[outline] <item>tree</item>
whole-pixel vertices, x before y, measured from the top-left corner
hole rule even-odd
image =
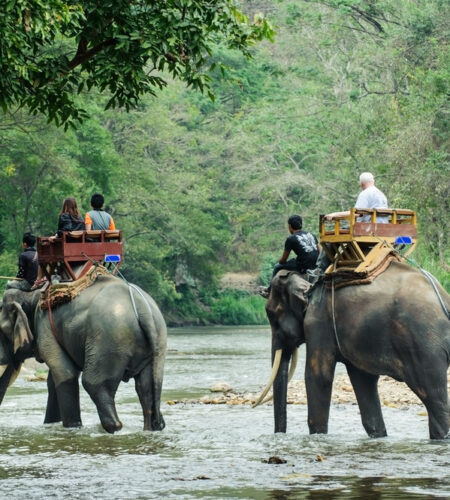
[[[143,94],[153,94],[167,84],[167,76],[181,80],[196,89],[209,91],[207,70],[221,62],[208,60],[219,43],[237,49],[248,55],[250,47],[255,41],[273,37],[273,30],[263,15],[257,15],[252,23],[236,6],[234,0],[91,0],[73,1],[51,0],[7,0],[0,21],[1,38],[0,43],[0,104],[5,111],[15,106],[27,108],[35,113],[39,112],[58,125],[74,126],[87,116],[76,97],[85,89],[96,88],[111,94],[107,107],[121,106],[127,109],[135,105]]]

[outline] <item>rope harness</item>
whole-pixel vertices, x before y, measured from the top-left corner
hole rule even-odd
[[[150,316],[153,322],[153,313],[147,299],[146,298],[142,292],[136,285],[126,282],[129,287],[129,291],[131,300],[136,318],[139,323],[139,315],[136,306],[133,294],[133,289],[136,290],[143,299],[145,303],[150,314]]]
[[[61,304],[70,302],[82,291],[93,284],[99,276],[113,275],[113,271],[108,270],[95,260],[91,259],[95,265],[84,277],[69,284],[58,284],[50,286],[46,289],[43,296],[40,300],[40,306],[42,310],[47,310],[50,324],[53,335],[60,346],[64,349],[57,332],[53,317],[52,308]],[[151,320],[153,323],[153,313],[150,305],[147,299],[139,288],[135,285],[128,282],[118,269],[118,277],[128,285],[129,289],[130,298],[135,316],[139,324],[139,314],[137,310],[135,299],[133,289],[142,297],[150,314]]]
[[[437,296],[441,306],[448,319],[450,320],[450,314],[446,307],[441,295],[438,289],[437,288],[436,283],[438,283],[437,279],[430,273],[427,271],[419,267],[419,269],[427,278],[431,284]]]
[[[334,278],[333,276],[331,283],[331,300],[332,318],[335,337],[339,351],[343,354],[340,344],[339,340],[336,326],[335,309],[335,293]]]
[[[49,319],[49,320],[52,332],[58,344],[62,347],[61,344],[54,322],[53,317],[51,306],[50,295],[50,293],[46,293],[46,300]]]

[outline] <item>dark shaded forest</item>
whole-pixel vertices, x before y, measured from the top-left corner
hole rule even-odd
[[[266,284],[273,264],[280,257],[287,231],[287,216],[296,213],[303,215],[305,228],[317,234],[319,214],[351,208],[359,191],[358,174],[371,170],[391,207],[417,209],[420,235],[414,261],[433,273],[450,291],[450,260],[448,219],[450,208],[449,126],[450,54],[448,49],[450,9],[446,0],[333,0],[323,1],[255,0],[240,3],[250,18],[262,11],[276,28],[275,42],[264,41],[252,47],[250,60],[240,52],[217,46],[217,52],[227,67],[211,71],[213,99],[174,80],[154,96],[143,97],[134,109],[105,109],[109,95],[85,91],[78,98],[89,117],[75,129],[62,130],[39,114],[10,110],[0,116],[0,275],[15,274],[22,233],[28,230],[42,236],[54,233],[63,197],[75,196],[84,214],[94,191],[104,193],[106,206],[125,236],[125,259],[121,270],[127,279],[141,286],[156,299],[169,323],[264,323],[264,299],[246,291],[220,288],[220,278],[227,271],[259,273],[261,282]]]

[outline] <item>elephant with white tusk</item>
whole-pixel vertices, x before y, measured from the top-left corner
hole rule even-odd
[[[371,283],[334,289],[325,287],[323,283],[309,290],[311,285],[297,273],[282,271],[273,279],[266,309],[272,332],[272,356],[274,369],[268,387],[256,404],[262,402],[273,381],[275,432],[286,432],[286,413],[288,374],[289,363],[298,346],[306,341],[306,357],[305,378],[308,406],[308,422],[310,433],[327,433],[332,387],[336,363],[344,362],[357,399],[363,425],[369,436],[378,437],[386,435],[377,386],[379,375],[387,375],[399,381],[405,382],[424,404],[428,413],[430,439],[442,439],[449,436],[450,414],[447,390],[447,372],[450,362],[450,323],[448,315],[450,308],[450,296],[436,280],[405,264],[393,261],[388,268]]]
[[[110,433],[120,430],[122,426],[117,415],[114,399],[119,383],[133,378],[144,416],[144,430],[160,430],[164,428],[164,420],[160,412],[160,404],[167,337],[166,325],[157,305],[150,296],[137,287],[112,276],[100,276],[93,284],[84,290],[70,302],[58,306],[51,311],[53,327],[50,320],[48,310],[44,310],[39,306],[40,291],[26,292],[14,289],[5,290],[1,304],[0,319],[0,402],[24,360],[36,355],[49,366],[48,387],[49,391],[45,423],[62,421],[65,427],[76,427],[81,425],[78,378],[82,371],[82,384],[96,405],[103,428]]]

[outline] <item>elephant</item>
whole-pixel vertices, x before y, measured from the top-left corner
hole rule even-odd
[[[358,402],[363,426],[370,437],[382,437],[387,435],[383,419],[377,385],[380,375],[386,375],[403,382],[420,398],[428,412],[429,434],[431,439],[449,438],[450,415],[447,386],[447,372],[450,362],[450,324],[449,320],[450,296],[434,278],[431,282],[422,272],[403,262],[392,262],[386,270],[368,284],[327,288],[323,280],[313,287],[296,272],[280,271],[273,279],[266,309],[272,332],[272,376],[265,390],[255,405],[260,404],[273,383],[275,432],[286,432],[287,417],[286,412],[287,386],[295,368],[297,347],[306,342],[305,380],[308,408],[309,433],[327,433],[332,387],[336,363],[341,362],[345,365]]]
[[[51,309],[53,328],[47,311],[39,306],[41,291],[24,291],[8,288],[3,295],[0,314],[0,403],[24,360],[34,356],[48,365],[48,399],[44,423],[62,422],[64,427],[80,427],[81,423],[78,378],[82,371],[82,385],[95,403],[102,426],[110,434],[123,428],[117,414],[114,399],[119,383],[133,378],[144,416],[144,430],[162,430],[165,425],[160,409],[160,404],[165,356],[167,347],[167,331],[164,319],[155,301],[141,289],[114,276],[103,275],[98,277],[93,284],[82,291],[70,302],[65,303]]]

